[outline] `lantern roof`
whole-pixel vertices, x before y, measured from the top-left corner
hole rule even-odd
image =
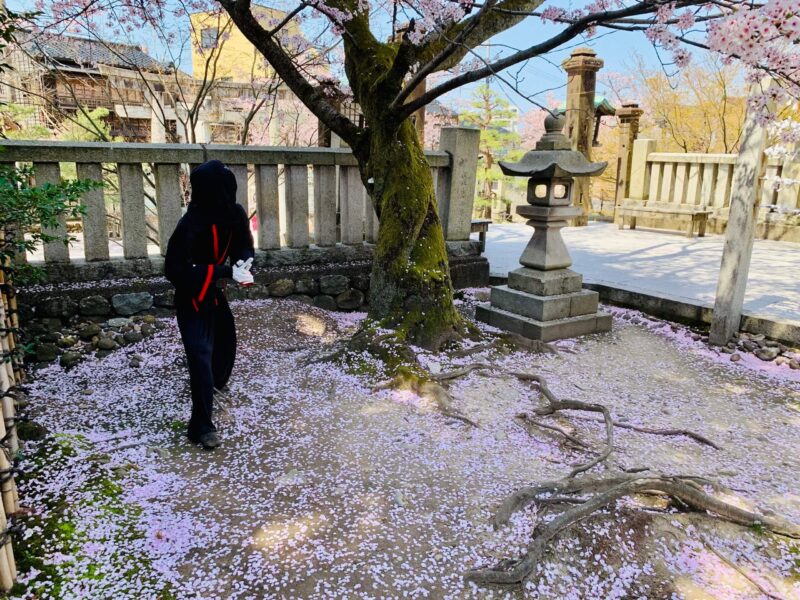
[[[607,162],[589,162],[581,152],[572,150],[570,142],[562,132],[563,127],[566,119],[563,113],[551,114],[546,117],[544,124],[546,132],[537,143],[535,149],[527,152],[519,162],[513,163],[505,161],[499,161],[499,165],[503,173],[508,176],[543,177],[553,178],[566,177],[582,177],[600,174],[607,167]]]

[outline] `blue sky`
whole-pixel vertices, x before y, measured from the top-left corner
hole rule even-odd
[[[660,64],[655,50],[642,33],[614,32],[599,30],[599,35],[593,38],[573,40],[568,47],[555,51],[544,58],[534,59],[521,69],[520,73],[524,80],[519,87],[525,94],[529,95],[552,89],[550,93],[559,98],[563,97],[566,77],[559,65],[569,54],[574,47],[585,45],[592,47],[605,62],[604,71],[626,73],[632,66],[636,56],[641,56],[645,64],[658,69]],[[539,18],[528,18],[517,26],[496,37],[492,42],[519,48],[528,47],[532,42],[544,40],[558,30],[559,26],[543,23]],[[531,103],[496,81],[493,86],[503,91],[507,98],[523,112],[535,107]],[[451,93],[444,98],[445,102],[460,104],[470,96],[473,85]],[[134,38],[130,41],[146,46],[156,58],[163,59],[164,53],[153,40]],[[12,0],[7,3],[11,10],[32,10],[33,0]],[[554,5],[563,7],[580,6],[585,2],[571,2],[567,0],[553,0],[544,6]],[[182,65],[185,71],[191,71],[191,55],[186,51]],[[274,5],[282,8],[295,3],[287,0],[278,0]],[[540,102],[546,102],[546,92],[536,96]],[[491,51],[493,55],[503,50],[496,48]],[[481,55],[486,56],[486,49],[481,49]],[[598,93],[605,93],[601,86]],[[188,17],[185,24],[188,31]]]
[[[606,62],[603,71],[628,72],[634,64],[636,55],[641,56],[645,63],[652,68],[659,68],[660,64],[653,46],[642,33],[616,32],[609,33],[600,31],[600,35],[590,38],[573,40],[568,46],[553,52],[544,57],[532,60],[522,69],[521,74],[524,79],[519,87],[526,95],[555,88],[551,93],[556,97],[563,98],[566,81],[566,74],[559,66],[577,46],[590,46]],[[554,25],[543,24],[539,19],[530,18],[494,39],[496,43],[522,48],[533,39],[540,40],[550,36],[558,29]],[[506,87],[504,91],[510,101],[524,111],[534,107],[531,103]],[[457,97],[469,97],[470,89],[460,91]],[[545,102],[546,92],[538,96],[538,101]]]

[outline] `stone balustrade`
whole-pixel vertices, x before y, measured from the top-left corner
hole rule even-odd
[[[638,139],[634,143],[628,200],[700,206],[715,209],[718,214],[725,214],[729,201],[736,154],[671,153],[656,151],[656,140]],[[788,212],[800,208],[800,186],[788,186],[778,192],[770,185],[762,185],[760,204],[761,210],[769,210],[771,206]],[[780,176],[794,167],[777,159],[768,159],[766,166],[766,177]]]
[[[213,158],[226,163],[239,181],[237,199],[255,219],[257,247],[263,251],[289,249],[320,249],[368,244],[376,240],[379,224],[360,176],[354,156],[348,149],[269,147],[214,145],[5,141],[1,160],[6,163],[33,163],[36,185],[59,181],[65,164],[74,164],[77,177],[96,180],[113,179],[116,190],[98,188],[84,195],[83,254],[77,260],[61,242],[47,243],[42,250],[45,264],[105,262],[117,258],[133,260],[152,258],[156,247],[163,256],[168,240],[184,209],[186,176],[191,167]],[[425,153],[432,170],[446,240],[469,240],[479,136],[476,129],[445,128],[439,150]],[[112,256],[109,250],[108,212],[110,194],[118,204],[122,230],[121,257]],[[66,233],[66,223],[62,223],[55,233]],[[154,210],[145,210],[148,197]],[[148,243],[148,236],[158,244]]]
[[[361,307],[368,297],[371,263],[379,225],[352,154],[348,149],[260,147],[209,145],[6,141],[0,162],[33,165],[36,185],[57,181],[66,175],[106,182],[106,186],[88,192],[82,200],[86,208],[81,224],[61,222],[54,233],[68,232],[79,240],[69,248],[60,242],[47,243],[26,259],[44,268],[45,282],[20,290],[26,319],[48,319],[63,323],[76,318],[98,318],[131,313],[116,306],[135,298],[137,312],[168,312],[172,305],[171,287],[163,277],[163,253],[188,199],[188,174],[192,166],[216,158],[229,166],[238,180],[237,200],[253,217],[256,243],[255,284],[246,290],[229,285],[229,298],[290,297],[328,309],[352,310]],[[462,128],[444,128],[439,151],[425,152],[432,173],[450,260],[450,271],[455,287],[487,285],[490,270],[478,241],[469,240],[478,154],[479,130]]]
[[[679,205],[686,208],[705,208],[712,211],[711,224],[713,231],[722,232],[727,221],[736,154],[713,154],[658,152],[656,139],[638,139],[634,142],[628,181],[621,184],[629,190],[624,199],[625,204],[670,205]],[[759,194],[759,236],[795,240],[800,238],[796,231],[800,201],[800,186],[795,185],[776,190],[770,181],[764,181]],[[765,174],[767,180],[773,176],[800,179],[800,164],[796,161],[784,161],[777,159],[766,159]]]

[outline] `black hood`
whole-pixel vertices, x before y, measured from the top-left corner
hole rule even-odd
[[[222,220],[227,220],[235,207],[237,186],[234,174],[220,160],[212,160],[195,167],[190,173],[191,193],[191,201],[189,205],[189,210],[201,212],[213,218],[216,217]]]

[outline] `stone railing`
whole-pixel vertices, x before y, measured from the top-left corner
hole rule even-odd
[[[656,140],[637,139],[634,145],[627,200],[701,206],[714,210],[715,216],[726,216],[737,154],[705,154],[656,152]],[[788,186],[776,192],[770,184],[764,184],[761,191],[760,208],[763,215],[769,212],[790,212],[800,208],[800,186]],[[765,176],[769,178],[797,168],[793,164],[771,159],[767,161]]]
[[[377,218],[362,184],[353,154],[347,149],[262,147],[212,145],[45,142],[6,141],[0,162],[33,163],[36,185],[60,180],[65,163],[74,164],[77,177],[101,181],[104,176],[116,182],[122,233],[121,242],[109,242],[106,192],[101,188],[88,192],[82,200],[86,207],[82,230],[83,253],[77,255],[59,242],[45,244],[42,254],[46,265],[146,259],[165,252],[167,242],[183,210],[186,175],[192,166],[213,158],[223,161],[235,173],[238,183],[237,201],[256,217],[256,245],[262,251],[333,248],[339,245],[353,246],[374,243],[378,228]],[[479,140],[477,129],[444,128],[439,150],[425,153],[431,167],[446,240],[469,240]],[[154,215],[147,215],[146,199],[154,205]],[[55,233],[67,231],[64,222]]]
[[[668,153],[657,151],[657,140],[639,139],[634,142],[630,167],[626,181],[618,181],[618,189],[625,189],[623,204],[679,205],[683,208],[702,208],[711,211],[709,226],[712,232],[722,233],[727,223],[731,190],[737,154]],[[765,166],[765,181],[760,190],[756,236],[764,238],[800,242],[800,186],[792,185],[776,190],[769,179],[773,177],[800,179],[800,162],[768,159]],[[656,220],[640,219],[642,226],[679,226],[664,218]]]

